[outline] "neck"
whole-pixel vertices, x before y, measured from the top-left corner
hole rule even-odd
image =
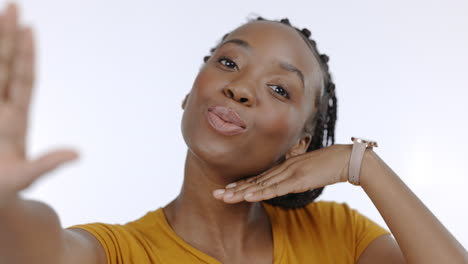
[[[217,169],[209,166],[188,151],[186,159],[183,185],[179,196],[164,208],[165,213],[169,223],[177,234],[190,244],[203,251],[222,257],[233,251],[240,251],[254,243],[258,243],[258,237],[267,237],[271,242],[271,229],[267,214],[260,203],[254,203],[242,202],[234,204],[228,204],[220,200],[215,199],[212,194],[213,190],[223,188],[230,180],[226,173],[227,169]],[[257,240],[253,240],[256,236]]]

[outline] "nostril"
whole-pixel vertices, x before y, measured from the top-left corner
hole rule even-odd
[[[241,98],[240,101],[242,103],[246,102],[249,100],[246,98]]]
[[[233,98],[234,96],[233,92],[230,90],[228,90],[228,94],[229,98]]]

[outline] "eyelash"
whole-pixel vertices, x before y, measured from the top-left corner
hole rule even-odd
[[[227,57],[222,56],[222,58],[221,56],[218,60],[219,63],[228,68],[233,69],[238,68],[236,63],[234,61]],[[224,61],[225,61],[229,63],[233,63],[234,64],[234,68],[232,68],[221,62]]]
[[[289,94],[286,90],[286,89],[281,86],[277,85],[269,85],[270,87],[274,86],[272,87],[277,87],[278,89],[282,89],[285,94],[286,95],[282,95],[280,94],[280,96],[282,96],[288,99],[290,98]],[[275,91],[275,93],[279,94],[279,93],[276,92],[276,89],[274,89]]]
[[[230,58],[222,56],[218,59],[218,63],[219,63],[225,67],[226,67],[230,69],[234,69],[238,68],[237,64],[232,60]],[[290,98],[289,94],[286,89],[279,85],[268,85],[271,87],[277,87],[273,90],[275,90],[275,93],[279,94],[279,95],[288,99]],[[283,90],[284,95],[280,94],[277,91],[276,93],[276,88]],[[228,63],[233,63],[230,65],[234,67],[230,67],[226,65]],[[225,63],[222,62],[224,61]]]

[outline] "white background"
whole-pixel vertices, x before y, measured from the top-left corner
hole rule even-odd
[[[468,244],[467,206],[468,166],[467,153],[468,115],[468,1],[438,1],[244,1],[188,1],[184,2],[139,0],[126,1],[94,0],[59,1],[49,0],[20,0],[25,22],[34,25],[38,43],[38,80],[32,107],[29,152],[32,157],[56,147],[71,146],[80,151],[82,159],[52,173],[25,192],[26,196],[47,202],[57,210],[64,226],[90,222],[125,223],[166,204],[178,194],[181,185],[186,147],[180,133],[181,101],[190,88],[205,55],[224,34],[245,22],[254,13],[272,19],[288,17],[295,26],[309,28],[321,52],[330,55],[330,66],[337,85],[339,116],[336,131],[337,143],[349,143],[351,135],[379,140],[381,147],[375,150],[397,173],[466,248]],[[363,190],[347,183],[327,187],[321,199],[345,202],[384,226],[384,222]]]

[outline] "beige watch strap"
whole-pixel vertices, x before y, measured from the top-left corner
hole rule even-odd
[[[350,159],[349,168],[349,172],[348,181],[353,184],[356,185],[360,185],[360,177],[359,179],[360,172],[363,156],[367,147],[367,143],[359,142],[354,142]]]

